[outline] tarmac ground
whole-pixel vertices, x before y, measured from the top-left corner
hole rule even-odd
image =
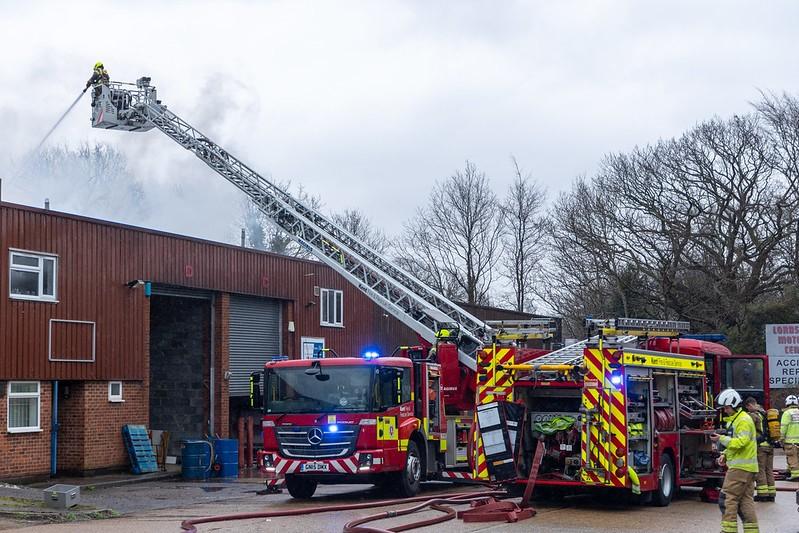
[[[360,485],[320,486],[312,502],[298,502],[286,494],[263,494],[261,481],[255,477],[234,482],[186,482],[174,479],[162,479],[127,485],[102,487],[83,491],[81,503],[86,514],[106,509],[112,518],[84,520],[80,512],[70,521],[58,523],[36,523],[35,516],[0,519],[0,529],[15,529],[21,533],[58,533],[63,532],[108,533],[179,533],[181,520],[215,515],[301,509],[309,507],[380,501],[387,496],[370,486]],[[571,533],[606,532],[712,532],[720,530],[720,514],[717,505],[701,502],[696,492],[683,491],[668,507],[662,508],[632,504],[584,495],[535,502],[536,516],[516,523],[466,523],[457,519],[438,525],[415,530],[422,532],[504,532],[525,531]],[[288,533],[341,532],[345,522],[388,510],[398,510],[411,506],[405,503],[377,508],[287,517],[218,522],[198,526],[198,532],[275,532]],[[799,533],[799,517],[794,491],[799,487],[797,483],[778,482],[779,486],[792,490],[778,493],[776,503],[756,503],[761,533]],[[441,483],[426,483],[421,494],[435,497],[478,489]],[[391,518],[370,525],[386,528],[437,516],[436,512],[428,511],[408,516]],[[41,494],[39,489],[24,488],[20,490]]]

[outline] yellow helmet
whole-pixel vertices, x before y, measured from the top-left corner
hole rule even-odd
[[[99,61],[95,63],[94,67],[95,69],[102,68],[104,67],[102,62]]]

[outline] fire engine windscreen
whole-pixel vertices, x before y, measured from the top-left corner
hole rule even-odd
[[[763,360],[755,358],[736,358],[734,359],[726,359],[723,373],[724,379],[723,388],[733,388],[739,392],[752,391],[764,391],[764,377]]]
[[[310,372],[308,367],[298,367],[271,369],[266,372],[265,393],[265,412],[273,414],[296,413],[359,412],[369,411],[374,403],[375,377],[375,369],[371,367],[353,366],[319,366],[315,372]]]

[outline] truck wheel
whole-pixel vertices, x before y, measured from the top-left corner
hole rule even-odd
[[[311,499],[317,487],[317,482],[293,475],[286,476],[286,486],[291,496],[297,499]]]
[[[422,471],[421,455],[417,444],[411,439],[408,444],[405,467],[402,471],[397,474],[399,483],[397,489],[400,495],[404,497],[412,497],[419,493]]]
[[[659,482],[658,487],[654,492],[652,505],[659,507],[664,507],[669,505],[673,497],[676,487],[676,481],[674,467],[673,463],[669,455],[663,454],[660,458]]]

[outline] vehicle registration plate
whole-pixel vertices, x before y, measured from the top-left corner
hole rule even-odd
[[[303,463],[300,467],[300,472],[329,472],[329,464],[324,462],[315,462],[309,462]]]

